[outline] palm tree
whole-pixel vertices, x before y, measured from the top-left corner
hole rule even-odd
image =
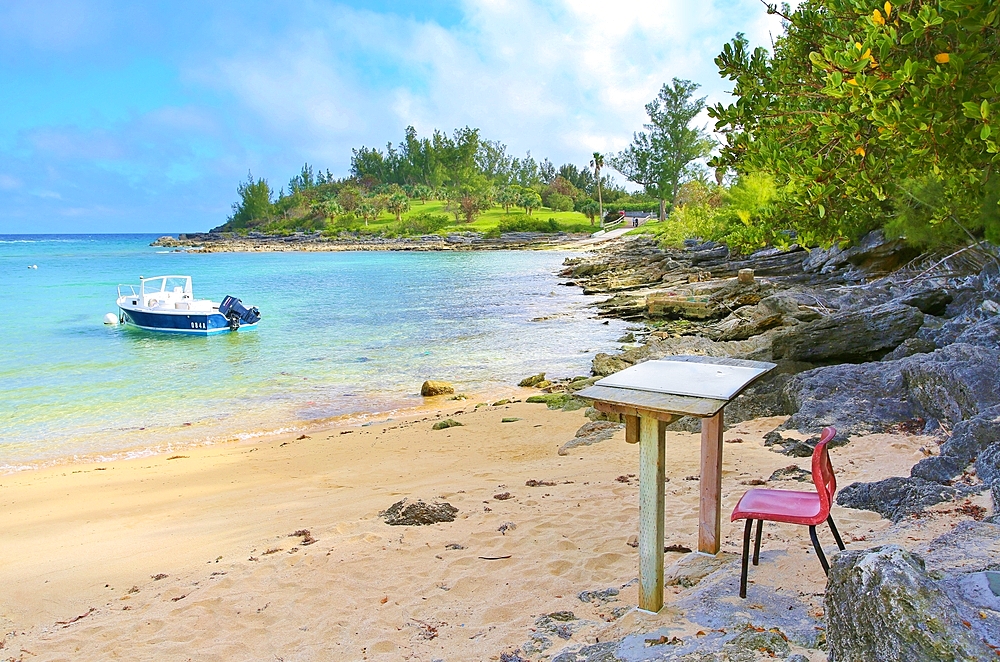
[[[599,211],[599,215],[601,219],[601,227],[603,227],[604,216],[603,211],[603,204],[601,186],[601,177],[600,172],[604,165],[604,158],[602,154],[594,151],[592,160],[590,162],[590,166],[595,168],[595,177],[597,181]]]

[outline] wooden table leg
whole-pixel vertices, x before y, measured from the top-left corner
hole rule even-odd
[[[721,484],[723,437],[723,413],[721,409],[715,416],[701,419],[702,430],[699,520],[699,551],[714,555],[719,552],[721,540]]]
[[[624,415],[625,423],[625,440],[627,443],[634,444],[639,442],[639,417],[634,415]]]
[[[639,416],[639,447],[640,460],[639,477],[640,505],[639,550],[640,561],[639,574],[639,608],[656,613],[663,607],[664,555],[664,494],[665,472],[665,443],[664,424],[652,417]]]

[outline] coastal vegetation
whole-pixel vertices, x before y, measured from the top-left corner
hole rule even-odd
[[[522,157],[511,156],[501,142],[482,139],[478,130],[466,127],[449,134],[435,130],[430,137],[420,138],[413,127],[408,127],[399,145],[387,144],[384,150],[364,147],[353,150],[350,175],[339,179],[328,170],[319,171],[308,163],[276,193],[267,180],[249,175],[237,188],[239,198],[227,222],[215,230],[241,233],[258,232],[277,235],[316,231],[333,237],[342,233],[402,236],[469,231],[491,234],[522,231],[539,232],[591,232],[596,229],[605,203],[614,205],[615,210],[654,210],[659,203],[654,190],[630,194],[602,170],[605,158],[596,152],[588,167],[567,163],[557,168],[547,159],[537,160],[529,153]]]
[[[640,231],[655,234],[665,246],[693,237],[723,242],[736,252],[749,253],[766,246],[847,244],[878,228],[920,250],[973,242],[1000,242],[1000,190],[997,110],[1000,103],[999,8],[985,0],[860,3],[853,0],[808,0],[794,10],[769,4],[768,11],[784,19],[784,32],[775,39],[773,49],[751,49],[744,35],[737,35],[715,60],[721,75],[733,83],[734,101],[707,109],[724,141],[705,164],[716,171],[712,179],[696,159],[673,182],[679,186],[663,198],[674,203],[667,223],[648,226]],[[639,146],[653,147],[662,107],[699,108],[701,103],[677,94],[697,88],[677,79],[648,106],[650,135],[638,134],[632,146],[612,162],[633,181],[646,183]],[[689,144],[698,145],[697,129],[687,128]]]
[[[794,9],[769,5],[768,12],[783,17],[785,32],[775,39],[772,53],[761,47],[751,51],[746,38],[738,34],[716,59],[721,75],[732,82],[735,101],[708,109],[725,141],[710,164],[735,179],[737,189],[698,195],[681,217],[690,224],[699,216],[707,218],[705,237],[726,239],[742,251],[793,239],[805,245],[823,245],[854,240],[875,228],[922,248],[979,240],[1000,241],[1000,185],[996,171],[998,148],[995,110],[1000,102],[999,9],[990,0],[915,0],[897,5],[840,0],[807,0]]]
[[[770,49],[752,49],[740,33],[715,58],[721,75],[733,84],[734,101],[706,108],[721,144],[696,122],[706,106],[696,83],[673,78],[646,107],[648,121],[623,151],[606,155],[596,153],[584,167],[510,155],[503,143],[482,138],[478,129],[468,127],[421,137],[409,126],[400,144],[353,149],[350,175],[340,178],[307,165],[279,191],[251,175],[239,187],[231,218],[217,230],[277,234],[312,232],[395,236],[472,231],[493,235],[510,231],[585,232],[622,211],[659,211],[659,220],[634,231],[654,235],[662,245],[677,245],[689,238],[723,242],[736,253],[749,253],[766,246],[849,244],[877,228],[922,250],[984,240],[1000,242],[1000,177],[995,171],[1000,152],[996,116],[1000,104],[999,9],[986,0],[886,2],[874,8],[854,0],[807,0],[794,9],[768,5],[768,12],[782,16],[784,29]],[[609,166],[642,189],[630,194],[607,173]]]

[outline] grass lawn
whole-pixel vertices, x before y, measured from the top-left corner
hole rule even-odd
[[[510,215],[506,214],[502,207],[494,207],[484,212],[472,223],[454,222],[454,216],[445,210],[445,201],[434,200],[423,203],[416,201],[411,202],[410,210],[401,215],[404,219],[423,213],[447,215],[452,222],[440,231],[440,234],[468,231],[484,233],[496,227],[501,220],[511,217],[523,209],[511,209]],[[591,226],[589,219],[583,214],[575,211],[553,211],[545,207],[533,210],[531,217],[545,221],[552,218],[559,224],[562,230],[569,232],[589,233],[599,229],[596,225]],[[391,231],[396,223],[394,214],[383,212],[378,219],[369,224],[368,231]]]

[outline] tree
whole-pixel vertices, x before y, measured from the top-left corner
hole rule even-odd
[[[413,197],[421,200],[422,204],[427,202],[427,201],[433,194],[433,190],[431,187],[424,184],[420,184],[413,186],[412,191]]]
[[[594,168],[595,172],[595,178],[597,187],[598,199],[598,211],[599,217],[603,219],[604,215],[603,210],[603,202],[601,186],[601,177],[600,172],[604,165],[604,156],[598,152],[594,152],[593,157],[590,162],[590,166]],[[593,225],[593,217],[590,218]]]
[[[540,194],[532,188],[523,187],[520,192],[518,204],[525,208],[526,214],[530,216],[533,209],[540,207],[542,203]]]
[[[237,189],[240,200],[232,205],[233,212],[227,221],[232,228],[246,228],[251,220],[270,218],[272,211],[272,192],[266,180],[261,178],[255,180],[249,170],[247,181],[239,184]]]
[[[313,173],[313,167],[305,162],[299,174],[291,178],[289,182],[289,189],[291,195],[307,189],[314,187],[317,183]]]
[[[556,192],[554,192],[548,195],[547,206],[554,211],[571,211],[573,208],[573,199],[566,195]]]
[[[448,209],[455,214],[456,221],[463,220],[467,223],[473,223],[479,215],[493,205],[493,194],[489,187],[483,182],[479,182],[480,186],[468,185],[453,189],[449,197]]]
[[[520,192],[516,187],[510,186],[504,186],[497,191],[496,202],[504,208],[505,213],[509,213],[510,208],[520,203]]]
[[[349,213],[355,212],[362,200],[362,196],[359,187],[349,184],[342,187],[337,197],[337,201],[344,210]]]
[[[369,221],[374,222],[386,207],[388,203],[388,196],[381,194],[364,197],[360,200],[354,212],[356,216],[363,219],[365,223],[365,227],[369,227]]]
[[[579,211],[589,218],[591,226],[593,226],[595,222],[595,217],[599,216],[601,209],[599,202],[595,201],[592,199],[588,199],[580,206]]]
[[[871,6],[849,0],[805,0],[794,11],[769,5],[768,12],[782,15],[786,32],[774,41],[773,54],[760,47],[750,53],[747,40],[739,33],[715,60],[722,74],[734,82],[736,102],[709,110],[727,141],[713,165],[735,168],[740,173],[759,171],[773,174],[782,192],[779,216],[807,242],[827,243],[854,238],[885,222],[888,231],[925,246],[973,237],[1000,241],[1000,187],[996,165],[1000,157],[1000,124],[995,113],[1000,103],[1000,51],[997,39],[1000,15],[992,0],[911,0],[896,7],[889,3]]]
[[[673,78],[673,85],[664,85],[655,99],[644,107],[651,121],[643,126],[648,132],[635,133],[631,145],[612,159],[612,165],[629,180],[643,186],[646,193],[660,200],[660,221],[665,219],[668,206],[672,204],[680,186],[693,172],[695,161],[708,157],[713,147],[712,141],[703,129],[690,127],[691,122],[705,108],[704,97],[692,100],[691,95],[700,87],[690,81]]]
[[[397,222],[401,221],[401,214],[409,209],[409,199],[401,187],[397,185],[393,184],[386,195],[386,207],[390,212],[394,214]]]

